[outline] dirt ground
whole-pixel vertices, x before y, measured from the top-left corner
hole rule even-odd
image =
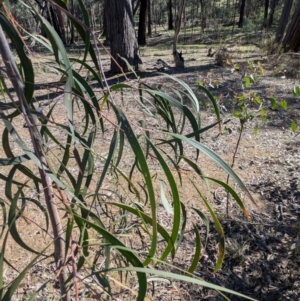
[[[226,194],[224,190],[213,186],[209,196],[212,204],[221,220],[226,237],[226,253],[222,270],[213,273],[217,252],[217,235],[212,222],[208,241],[195,274],[212,283],[232,289],[261,301],[279,300],[300,300],[300,156],[299,152],[300,136],[290,130],[291,121],[300,117],[300,99],[292,95],[293,87],[300,84],[295,67],[299,59],[288,54],[281,56],[268,56],[255,44],[243,44],[242,37],[238,40],[239,44],[233,41],[224,43],[229,50],[232,62],[241,66],[242,72],[233,72],[231,66],[220,67],[216,65],[214,57],[207,57],[208,48],[218,49],[219,46],[202,40],[201,48],[196,37],[182,34],[180,41],[185,61],[185,70],[176,70],[173,66],[173,58],[171,52],[172,39],[166,34],[150,39],[148,46],[141,49],[144,70],[138,74],[150,85],[155,85],[161,82],[171,85],[163,75],[156,72],[158,70],[170,74],[183,80],[196,90],[198,81],[202,81],[218,99],[219,103],[222,107],[222,119],[227,122],[221,135],[217,129],[206,132],[201,137],[201,142],[217,153],[227,162],[231,162],[239,134],[239,121],[232,116],[232,99],[239,94],[253,92],[267,100],[274,94],[278,100],[285,99],[288,104],[288,110],[275,110],[270,113],[265,123],[260,122],[258,117],[247,123],[237,154],[234,169],[247,186],[256,201],[257,207],[245,196],[240,194],[250,213],[250,219],[246,220],[237,206],[231,201],[229,207],[229,216],[226,215]],[[153,292],[149,288],[149,296],[155,300],[167,301],[176,300],[224,300],[218,293],[195,285],[173,281],[153,283]],[[26,295],[51,278],[49,274],[55,268],[51,265],[36,264],[20,288],[14,300],[26,300]],[[183,270],[187,269],[194,252],[194,236],[191,222],[187,226],[183,242],[172,264]],[[249,90],[242,87],[242,77],[247,71],[247,60],[262,62],[265,73]],[[204,168],[205,174],[226,181],[225,174],[201,154],[198,163]],[[180,191],[182,198],[188,208],[197,207],[204,208],[196,194],[192,194],[186,181]],[[23,264],[30,261],[29,255],[9,241],[11,251],[7,258]],[[29,227],[21,231],[22,235],[26,235],[33,246],[45,245],[45,240]],[[203,126],[211,124],[215,119],[212,109],[204,109],[201,115]],[[196,221],[204,242],[206,229],[198,216],[190,210],[187,215],[191,220]],[[128,116],[140,116],[140,112],[134,103],[127,101],[124,106]],[[134,300],[133,296],[126,289],[116,296],[115,300]],[[167,223],[168,218],[163,211],[158,213],[158,219],[163,223]],[[40,75],[37,82],[44,83],[45,70],[40,65]],[[56,81],[59,77],[47,70],[47,80]],[[103,56],[104,69],[109,70],[109,59]],[[12,279],[16,274],[7,271],[6,280]],[[254,127],[258,122],[259,128],[258,135],[254,136]],[[44,291],[37,300],[48,300]],[[42,55],[38,54],[36,64],[41,65]],[[103,152],[107,149],[109,141],[104,140]],[[162,60],[171,66],[162,66],[158,59]],[[169,266],[161,265],[160,269],[171,270]],[[229,296],[231,300],[243,300],[239,297]],[[109,82],[115,82],[116,78],[110,78],[107,72]]]
[[[273,95],[278,99],[285,99],[288,103],[288,111],[274,111],[264,124],[260,124],[259,135],[255,136],[253,130],[257,121],[248,122],[238,151],[235,169],[255,197],[258,208],[245,199],[251,212],[251,220],[246,222],[233,204],[230,208],[229,218],[225,215],[226,194],[218,188],[213,193],[214,208],[222,218],[222,223],[227,239],[226,255],[222,270],[213,274],[216,252],[216,234],[211,233],[209,237],[207,247],[199,263],[197,275],[210,282],[241,292],[258,300],[300,300],[300,230],[299,226],[300,208],[300,157],[299,152],[300,136],[290,131],[291,115],[299,119],[300,107],[300,99],[292,95],[293,86],[300,84],[299,77],[295,78],[295,72],[299,71],[298,60],[296,56],[290,61],[277,56],[267,56],[255,45],[233,46],[231,54],[232,61],[243,66],[249,61],[261,61],[266,73],[250,89],[265,100]],[[210,87],[210,91],[215,95],[222,96],[220,104],[229,109],[223,112],[224,120],[231,119],[230,123],[226,125],[234,131],[220,135],[215,131],[211,131],[202,137],[202,142],[217,153],[228,162],[231,162],[239,134],[237,130],[239,122],[232,117],[232,111],[229,100],[240,93],[250,93],[241,87],[241,73],[231,73],[230,66],[223,68],[216,66],[214,59],[206,56],[209,45],[203,49],[183,48],[186,70],[177,75],[192,86],[200,80],[209,80],[213,77],[218,78],[219,86]],[[164,295],[155,300],[224,300],[218,294],[207,289],[191,285],[177,283],[177,289],[166,290]],[[174,264],[184,269],[194,250],[194,236],[190,233],[185,236],[185,241]],[[199,228],[205,237],[206,226],[199,224]],[[213,117],[207,111],[203,119],[208,120]],[[187,195],[188,202],[195,204],[196,200]],[[230,296],[230,300],[243,300],[239,297]],[[217,171],[213,168],[212,175],[217,175]],[[174,297],[173,292],[178,291],[178,296]],[[171,56],[166,60],[172,62]],[[296,70],[292,66],[296,63]]]

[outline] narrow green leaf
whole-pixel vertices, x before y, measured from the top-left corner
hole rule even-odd
[[[199,164],[197,164],[189,159],[189,158],[182,156],[182,160],[183,158],[193,169],[201,178],[204,182],[208,190],[209,190],[209,184],[202,169],[197,165]]]
[[[167,133],[167,134],[186,142],[193,146],[197,148],[209,157],[220,167],[233,179],[248,196],[255,205],[257,205],[252,196],[246,187],[240,179],[228,164],[225,162],[215,153],[199,142],[193,140],[181,135],[172,133]]]
[[[141,268],[144,266],[141,262],[133,253],[129,251],[129,249],[125,247],[125,245],[121,242],[113,235],[104,229],[93,223],[87,220],[82,219],[80,216],[74,215],[75,220],[78,225],[78,222],[83,222],[88,225],[95,230],[101,235],[108,241],[110,242],[113,247],[117,248],[122,255],[135,267],[139,267]],[[137,301],[144,301],[145,295],[146,297],[147,285],[147,281],[146,276],[144,272],[137,272],[137,274],[139,285],[139,289],[138,294]]]
[[[24,156],[19,156],[7,158],[0,158],[0,166],[5,166],[18,165],[31,159],[30,158],[28,155],[22,155]]]
[[[118,155],[114,163],[114,166],[117,167],[118,167],[119,164],[121,160],[123,152],[124,146],[124,144],[125,136],[123,131],[120,131],[119,134],[119,142],[118,151]]]
[[[13,281],[6,291],[5,295],[1,298],[1,301],[11,301],[14,293],[18,288],[21,282],[26,276],[30,268],[35,264],[38,259],[47,249],[51,245],[48,245],[42,252],[38,253],[38,254],[26,267]],[[2,253],[1,254],[2,256]]]
[[[205,214],[198,209],[197,208],[193,208],[194,211],[199,215],[203,222],[206,228],[206,235],[205,244],[204,248],[206,249],[209,233],[210,230],[209,221],[207,218]]]
[[[95,190],[95,194],[93,199],[92,204],[94,204],[96,200],[96,196],[97,196],[104,180],[108,169],[112,159],[117,146],[118,136],[119,130],[116,130],[110,144],[109,152],[105,161],[105,163],[103,169]]]
[[[207,282],[206,281],[191,277],[173,273],[159,270],[153,269],[134,267],[127,267],[125,268],[117,268],[113,270],[120,271],[133,271],[142,273],[146,274],[150,274],[160,276],[171,278],[177,280],[184,282],[196,284],[202,286],[218,291],[220,291],[231,294],[250,300],[255,301],[259,301],[257,300],[229,289]]]
[[[174,159],[163,150],[161,150],[167,157],[169,161],[173,164],[174,168],[177,172],[178,177],[180,182],[181,187],[182,185],[182,177],[180,167],[178,163],[176,163]]]
[[[192,90],[189,85],[188,85],[183,81],[173,76],[171,76],[167,74],[162,74],[167,77],[168,77],[177,82],[188,92],[188,96],[191,101],[192,106],[194,107],[196,112],[199,112],[199,103],[197,98],[195,94]]]
[[[78,175],[76,183],[75,192],[74,192],[76,196],[79,196],[81,189],[82,183],[84,179],[86,176],[86,168],[88,164],[90,156],[92,156],[91,149],[95,136],[95,131],[92,130],[89,135],[88,139],[85,144],[87,146],[84,148],[84,152],[82,161],[78,155],[78,160],[79,160],[78,164],[81,170],[82,171],[78,173]],[[88,176],[91,176],[91,173],[90,175],[91,170],[89,170]],[[98,190],[96,193],[97,194]]]
[[[115,206],[116,206],[125,210],[135,215],[140,218],[145,222],[151,225],[152,226],[153,225],[153,221],[152,218],[141,211],[134,208],[130,206],[119,203],[108,202],[105,204],[109,204]],[[164,239],[167,242],[171,241],[171,237],[170,236],[163,226],[161,226],[158,222],[157,225],[158,232]],[[175,252],[174,247],[171,252],[173,257],[175,256]]]
[[[5,203],[1,200],[0,199],[0,204],[2,212],[2,225],[0,225],[0,228],[2,228],[0,234],[0,239],[1,239],[5,229],[7,221],[6,208]],[[0,295],[0,300],[1,298],[1,293]],[[0,286],[1,288],[1,284],[0,282]],[[1,269],[0,272],[1,274]]]
[[[199,134],[199,135],[219,124],[219,120],[218,122],[216,122],[204,128],[200,129],[195,132],[185,135],[185,137],[190,138],[191,138]],[[157,145],[163,144],[169,142],[167,143],[171,143],[176,141],[179,139],[173,139],[166,141],[164,140],[160,143]]]
[[[196,225],[193,222],[194,231],[196,236],[195,245],[195,253],[191,264],[187,272],[187,274],[192,274],[197,267],[201,256],[201,253],[202,247],[200,235]]]
[[[144,263],[145,265],[149,264],[156,251],[157,243],[157,233],[156,206],[156,202],[153,184],[151,178],[151,176],[147,162],[141,147],[127,119],[123,112],[120,108],[113,106],[114,109],[121,123],[121,128],[124,132],[130,144],[131,148],[135,155],[138,161],[138,163],[147,186],[151,208],[153,222],[151,247],[149,251],[148,257]]]
[[[184,116],[186,116],[189,120],[192,127],[194,133],[196,133],[195,136],[194,135],[196,141],[200,142],[200,134],[196,132],[199,130],[197,121],[196,120],[194,116],[188,107],[184,106],[183,107],[183,112]],[[196,161],[198,159],[199,155],[199,150],[197,149],[196,157]]]
[[[71,243],[71,238],[72,232],[74,228],[74,219],[72,218],[68,218],[67,225],[66,224],[65,245],[65,257],[66,259]]]
[[[215,113],[217,117],[217,119],[219,123],[219,129],[221,132],[221,120],[219,107],[217,102],[213,95],[211,94],[209,90],[208,90],[204,87],[200,85],[198,85],[198,88],[203,91],[204,91],[207,97],[208,97],[212,104],[214,108]]]
[[[0,117],[5,125],[9,132],[12,136],[13,137],[15,142],[19,145],[26,155],[40,168],[41,166],[40,162],[36,156],[32,151],[32,150],[28,148],[15,129],[7,118],[7,117],[4,113],[0,111]]]
[[[27,57],[22,39],[21,39],[19,34],[11,23],[1,11],[0,13],[0,24],[2,27],[4,31],[11,40],[14,45],[20,60],[20,64],[22,67],[24,71],[24,95],[28,103],[32,102],[32,98],[34,91],[34,73],[32,64],[30,59]]]
[[[44,17],[37,13],[34,13],[40,21],[42,27],[51,43],[57,63],[64,66],[65,70],[67,74],[67,81],[65,85],[64,92],[64,100],[65,106],[67,110],[67,114],[69,123],[69,125],[73,140],[73,144],[75,141],[75,135],[73,115],[72,93],[72,89],[74,85],[74,81],[73,76],[71,65],[65,48],[58,34],[51,25]]]
[[[179,234],[181,215],[181,203],[177,186],[176,182],[170,169],[168,165],[156,147],[149,140],[149,143],[154,153],[160,164],[163,169],[169,183],[170,188],[171,188],[173,200],[173,209],[174,211],[172,227],[171,240],[163,253],[161,257],[161,260],[165,259],[174,246]]]
[[[4,282],[3,278],[4,274],[4,263],[5,259],[4,257],[5,251],[6,246],[7,248],[7,241],[9,233],[9,230],[7,231],[2,243],[2,249],[0,255],[0,300],[3,300],[4,286]]]
[[[43,206],[39,200],[34,199],[31,197],[32,198],[23,197],[22,199],[26,201],[26,204],[30,202],[34,203],[41,211],[43,214],[45,218],[46,228],[45,230],[48,232],[49,226],[49,218],[47,208]]]
[[[221,224],[214,211],[206,199],[201,193],[194,183],[192,181],[192,183],[199,195],[201,197],[210,213],[211,217],[212,216],[216,229],[218,233],[219,246],[218,255],[217,261],[214,270],[215,272],[219,270],[221,267],[223,262],[225,251],[225,241],[224,232],[222,228]]]
[[[249,218],[249,214],[244,205],[242,201],[236,192],[227,184],[219,180],[213,178],[207,177],[206,178],[217,183],[222,186],[230,193],[237,203],[242,210],[246,218]]]
[[[14,198],[10,200],[11,202],[11,204],[9,210],[8,218],[9,230],[12,237],[18,245],[19,245],[24,249],[36,254],[39,254],[39,252],[29,247],[21,238],[19,234],[19,232],[16,226],[16,221],[18,217],[19,213],[17,214],[16,215],[17,205],[17,201],[19,200],[19,196],[21,192],[20,188],[16,194],[15,194]]]
[[[98,72],[95,71],[95,68],[94,68],[88,63],[80,59],[76,58],[69,58],[70,61],[78,63],[86,68],[92,75],[92,80],[96,80],[96,81],[102,89],[104,88],[102,80]],[[94,104],[96,108],[97,108],[95,104]],[[100,111],[100,106],[99,109]]]

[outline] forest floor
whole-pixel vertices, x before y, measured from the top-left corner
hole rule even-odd
[[[225,259],[222,269],[216,273],[213,273],[216,251],[217,234],[210,234],[205,252],[200,261],[196,274],[209,282],[229,288],[262,301],[277,300],[300,300],[300,168],[300,136],[291,132],[290,128],[292,119],[300,119],[300,98],[292,95],[294,85],[299,86],[299,54],[267,55],[264,46],[268,46],[268,39],[257,39],[263,32],[255,35],[244,35],[231,37],[215,46],[206,36],[207,42],[199,47],[196,35],[182,34],[179,41],[185,60],[185,68],[183,72],[169,71],[192,86],[196,86],[199,81],[204,82],[213,94],[218,97],[220,105],[224,105],[223,116],[224,120],[231,119],[226,127],[232,130],[219,136],[217,130],[209,132],[202,137],[202,142],[217,153],[227,162],[231,162],[238,138],[239,121],[232,117],[231,99],[240,95],[252,93],[267,101],[273,96],[278,100],[283,99],[288,103],[288,110],[276,110],[272,112],[265,123],[260,122],[255,118],[247,124],[237,156],[234,168],[255,197],[258,207],[249,204],[251,213],[251,221],[245,221],[231,204],[228,218],[225,211],[227,196],[222,190],[216,190],[213,197],[214,207],[221,217],[227,243]],[[193,285],[179,283],[172,289],[157,290],[164,293],[154,300],[224,300],[216,292]],[[249,89],[243,89],[242,76],[250,73],[248,62],[261,62],[265,74]],[[152,40],[149,44],[165,49],[169,45],[168,51],[162,53],[157,49],[148,62],[160,58],[172,65],[171,45],[173,41],[164,36]],[[193,252],[194,235],[188,234],[174,264],[184,269]],[[230,54],[231,64],[222,68],[216,65],[215,57],[207,57],[209,47],[215,51],[227,47]],[[233,64],[238,64],[241,68],[240,72],[231,72]],[[254,136],[254,126],[259,123],[259,134]],[[203,118],[207,120],[211,117],[208,109]],[[187,195],[187,199],[195,205],[193,197]],[[243,300],[239,297],[230,296],[230,300]],[[205,225],[198,227],[205,233]],[[216,170],[213,168],[212,175],[216,176]],[[175,291],[178,297],[173,297]],[[143,52],[148,53],[145,47]]]
[[[239,121],[232,116],[231,100],[239,95],[253,93],[267,101],[273,96],[278,100],[283,99],[287,101],[288,106],[286,110],[271,110],[266,122],[262,123],[257,117],[247,123],[237,154],[234,168],[252,194],[258,206],[256,206],[244,196],[242,197],[250,213],[250,219],[246,220],[235,204],[230,201],[228,217],[226,213],[226,192],[219,188],[213,188],[210,199],[221,221],[226,237],[226,253],[222,269],[213,273],[217,250],[217,234],[212,223],[206,246],[195,274],[208,282],[229,288],[262,301],[300,300],[300,155],[299,151],[300,141],[299,130],[295,134],[291,130],[291,122],[300,117],[300,98],[292,95],[294,86],[300,86],[299,73],[299,56],[290,54],[276,55],[266,55],[263,45],[267,45],[267,40],[263,38],[258,42],[255,35],[235,35],[227,40],[219,38],[223,43],[215,43],[215,38],[207,34],[204,39],[200,34],[182,33],[179,40],[179,47],[182,51],[185,62],[185,70],[173,69],[172,38],[166,31],[149,40],[148,46],[140,49],[143,62],[143,71],[137,74],[149,85],[155,85],[168,80],[156,69],[183,80],[196,90],[199,81],[205,84],[217,98],[222,109],[222,120],[228,120],[221,135],[216,128],[202,135],[202,143],[214,151],[230,165],[239,135]],[[170,280],[170,282],[155,282],[153,292],[149,290],[149,298],[162,301],[181,300],[189,301],[204,300],[224,300],[217,292],[198,286]],[[188,269],[195,247],[195,239],[190,222],[187,227],[183,242],[172,264],[184,270]],[[24,284],[18,291],[18,295],[15,300],[25,300],[24,296],[49,279],[46,273],[54,269],[37,264]],[[248,89],[243,89],[243,75],[249,71],[248,61],[261,62],[264,72],[257,82]],[[228,49],[231,61],[228,66],[222,67],[217,66],[214,57],[206,56],[210,47],[215,51],[224,47]],[[200,156],[199,165],[204,167],[206,174],[226,181],[226,177],[216,166]],[[204,207],[185,184],[180,191],[187,207]],[[210,124],[215,120],[214,113],[209,108],[201,113],[203,126]],[[127,114],[133,117],[141,114],[133,102],[126,101],[125,107]],[[197,223],[204,243],[206,227],[189,211],[188,217]],[[124,290],[114,300],[134,300],[129,290]],[[27,261],[20,249],[16,248],[6,259],[13,258],[19,250],[18,261]],[[105,70],[109,70],[109,58],[103,55],[103,63]],[[107,72],[109,84],[123,79],[112,77]],[[163,212],[158,212],[159,219],[165,223],[167,218]],[[37,81],[43,83],[45,74],[42,70]],[[241,67],[239,72],[232,70],[232,64],[237,64]],[[57,76],[47,74],[47,80],[57,80]],[[171,67],[160,65],[159,59],[169,64]],[[258,135],[254,135],[254,127],[259,124]],[[24,231],[23,236],[31,232],[29,225]],[[242,300],[242,298],[231,295],[230,300]],[[43,293],[37,300],[48,300]],[[162,265],[161,269],[172,270],[170,267]],[[7,280],[15,274],[6,273]],[[32,232],[31,239],[38,243]]]

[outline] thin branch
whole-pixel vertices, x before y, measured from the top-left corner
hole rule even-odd
[[[60,217],[54,200],[54,196],[52,182],[48,174],[49,170],[47,162],[44,156],[43,143],[41,139],[40,134],[37,128],[38,126],[38,117],[31,113],[23,93],[24,85],[14,62],[13,56],[1,26],[0,27],[0,53],[5,65],[7,74],[13,86],[20,104],[20,108],[26,122],[35,154],[39,161],[39,171],[42,183],[45,199],[51,222],[55,239],[54,240],[54,255],[57,268],[62,268],[62,272],[59,276],[62,300],[67,301],[71,300],[69,291],[67,289],[65,284],[68,278],[67,271],[63,265],[64,261],[64,250],[65,244],[62,236],[64,232]]]

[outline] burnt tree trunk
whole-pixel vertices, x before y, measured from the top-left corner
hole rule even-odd
[[[148,11],[147,9],[148,17],[147,15],[148,19],[147,17],[148,32],[148,36],[150,36],[151,38],[152,34],[152,3],[151,1],[153,0],[147,0],[148,2]]]
[[[283,9],[281,15],[279,23],[276,34],[275,41],[279,43],[282,39],[284,35],[289,19],[291,10],[293,5],[293,1],[295,0],[285,0]]]
[[[298,2],[297,6],[292,18],[290,25],[289,25],[282,43],[286,51],[298,51],[300,47],[300,2]]]
[[[267,19],[268,21],[268,16],[269,4],[269,0],[265,0],[264,13],[264,22],[263,26],[266,27],[268,26]]]
[[[103,8],[103,36],[105,36],[104,44],[105,46],[109,46],[110,42],[110,40],[108,26],[107,16],[108,10],[107,6],[108,0],[105,0]]]
[[[274,15],[275,9],[278,3],[278,0],[273,0],[271,1],[270,10],[268,23],[268,27],[271,27],[273,25]]]
[[[146,44],[146,38],[147,16],[148,4],[148,0],[139,0],[141,1],[139,18],[138,37],[138,45],[145,46]]]
[[[130,65],[134,67],[137,71],[140,62],[138,44],[135,35],[133,16],[132,8],[131,4],[131,0],[106,0],[106,6],[107,12],[106,17],[107,23],[107,29],[109,34],[111,53],[112,58],[111,61],[111,72],[116,73],[125,72],[130,71],[126,63],[122,58],[126,59]]]
[[[173,30],[174,28],[173,23],[173,19],[172,4],[172,0],[168,0],[167,6],[168,12],[168,30]]]
[[[238,26],[239,28],[243,28],[244,17],[244,13],[245,9],[246,0],[242,0],[241,2],[240,11],[239,23],[238,23],[239,25]]]

